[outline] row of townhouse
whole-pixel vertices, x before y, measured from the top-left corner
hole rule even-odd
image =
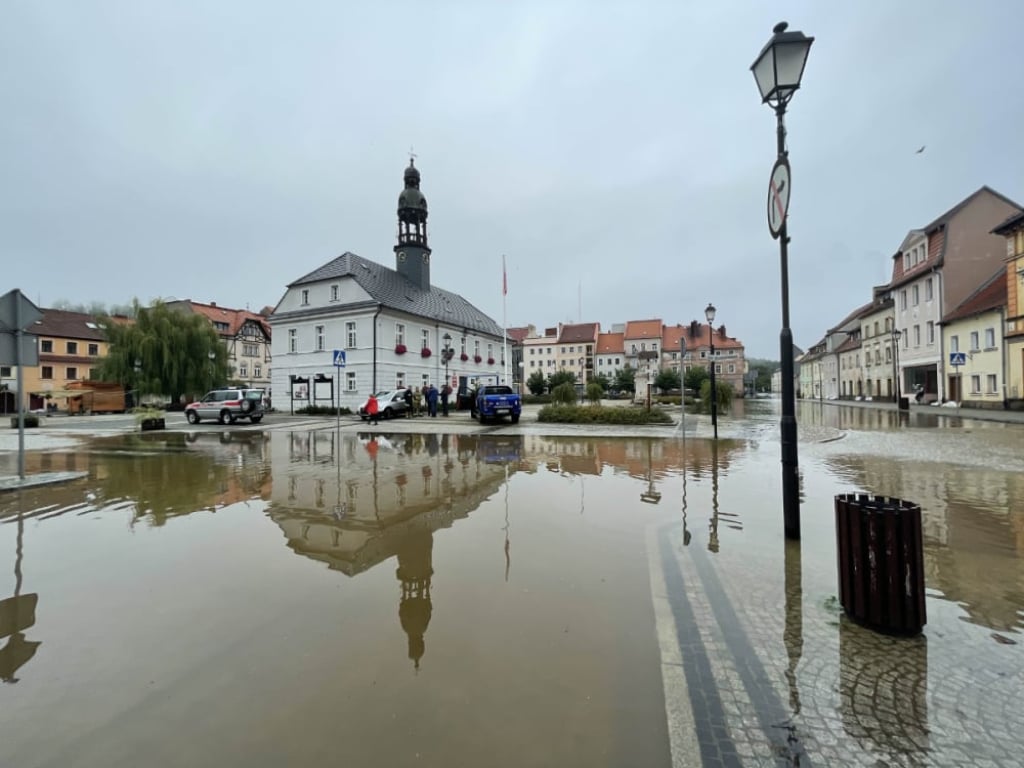
[[[891,282],[872,288],[872,300],[850,313],[800,356],[799,396],[818,399],[888,399],[920,393],[923,402],[955,402],[974,407],[1024,407],[1024,212],[1019,204],[984,186],[925,226],[909,231],[892,259]]]
[[[509,329],[508,334],[514,343],[513,359],[519,375],[516,381],[523,383],[539,370],[546,378],[557,371],[571,372],[579,383],[585,385],[597,374],[613,378],[627,366],[635,371],[652,376],[662,369],[669,369],[683,375],[693,367],[708,368],[713,362],[720,381],[728,383],[742,396],[747,366],[742,342],[727,335],[725,325],[715,328],[695,320],[686,325],[666,326],[660,318],[613,324],[610,331],[602,332],[600,323],[562,324],[539,331],[533,325]]]
[[[40,411],[47,404],[63,407],[68,397],[81,394],[84,383],[98,379],[100,362],[110,349],[106,333],[96,317],[86,313],[42,307],[42,318],[26,331],[36,338],[39,361],[37,366],[23,366],[22,375],[23,394],[19,399],[17,391],[17,367],[12,365],[0,365],[0,413],[16,412],[19,407]],[[174,310],[200,314],[208,318],[228,352],[228,359],[232,378],[240,380],[253,387],[268,387],[270,382],[270,329],[265,317],[248,311],[218,307],[215,303],[205,304],[183,300],[167,302]],[[114,322],[131,323],[131,318],[116,315],[111,318]]]

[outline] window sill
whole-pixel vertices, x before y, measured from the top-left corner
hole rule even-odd
[[[998,349],[998,347],[986,347],[983,351],[987,352],[991,352],[999,350]]]

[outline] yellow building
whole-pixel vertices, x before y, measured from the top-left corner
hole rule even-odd
[[[43,319],[27,330],[38,338],[39,365],[34,367],[25,366],[22,371],[24,392],[20,399],[32,411],[50,406],[65,409],[68,395],[68,385],[73,382],[96,378],[100,360],[107,354],[108,344],[102,330],[90,314],[53,309],[42,309]]]
[[[1006,347],[1006,395],[1007,405],[1012,408],[1024,408],[1024,213],[1013,215],[992,231],[1006,237],[1006,266],[1005,271],[1006,307],[1004,335]]]
[[[984,408],[1003,408],[1005,396],[1004,355],[1002,329],[1007,297],[1005,271],[999,270],[954,310],[943,318],[943,349],[947,351],[946,369],[947,379],[945,390],[949,399],[964,406]]]

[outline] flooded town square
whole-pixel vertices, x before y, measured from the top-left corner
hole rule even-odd
[[[27,472],[85,472],[79,480],[0,493],[0,766],[16,768],[146,766],[654,766],[1019,765],[1024,731],[1024,426],[949,416],[801,402],[802,541],[782,538],[777,400],[738,402],[713,441],[706,418],[687,414],[685,425],[608,430],[524,423],[483,429],[465,418],[393,421],[371,428],[356,420],[274,418],[242,428],[170,422],[168,431],[87,434],[26,453]],[[838,601],[834,496],[855,491],[913,500],[922,506],[928,622],[921,637],[903,638],[874,633],[846,619]],[[16,454],[0,452],[0,475],[14,473]]]

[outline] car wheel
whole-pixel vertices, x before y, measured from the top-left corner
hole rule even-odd
[[[220,414],[220,424],[229,424],[234,423],[234,418],[231,414],[230,411],[225,409]]]
[[[262,420],[262,415],[257,415],[259,416],[251,416],[250,419],[251,423],[258,423]]]
[[[200,418],[195,410],[189,410],[186,415],[187,421],[191,424],[197,424],[200,422]]]
[[[515,414],[511,416],[511,422],[514,424],[518,423],[519,421],[520,416],[517,414]]]
[[[386,420],[391,419],[393,415],[392,409],[390,407],[386,407],[381,414],[382,418]]]

